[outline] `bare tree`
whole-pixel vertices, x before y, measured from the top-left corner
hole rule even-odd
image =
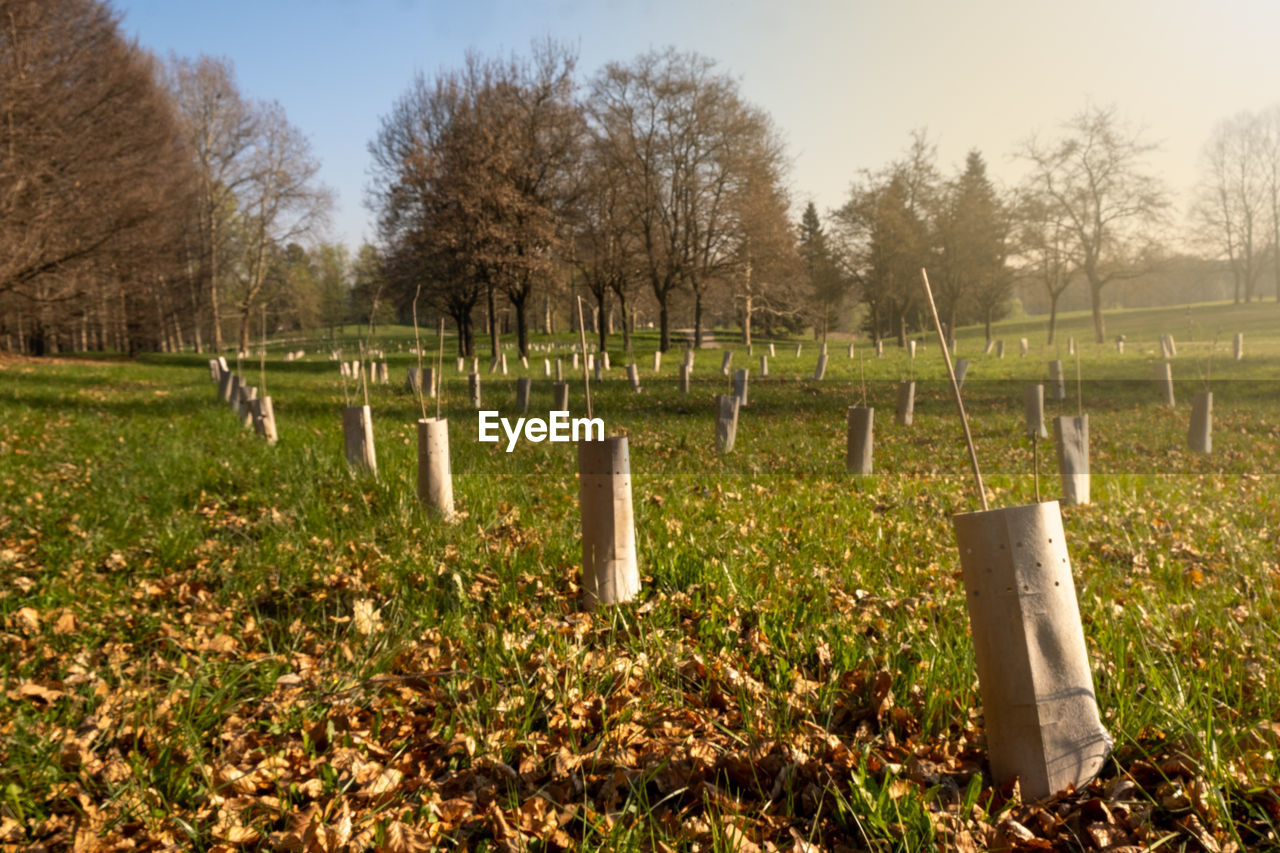
[[[1072,282],[1078,266],[1077,260],[1070,251],[1075,245],[1069,226],[1060,207],[1046,202],[1043,197],[1032,194],[1019,198],[1017,214],[1017,241],[1020,253],[1027,262],[1027,273],[1036,278],[1044,287],[1049,297],[1050,306],[1047,343],[1053,345],[1055,338],[1059,299]],[[987,319],[987,339],[990,340],[990,315]]]
[[[276,102],[257,107],[254,123],[257,131],[247,164],[248,172],[240,187],[239,198],[244,238],[244,252],[237,296],[239,315],[239,352],[248,351],[250,327],[265,278],[270,247],[296,241],[325,222],[332,203],[331,192],[317,181],[320,163],[312,156],[307,138],[288,121],[282,108]]]
[[[687,289],[694,297],[695,344],[700,343],[703,303],[709,287],[725,278],[735,265],[734,220],[729,200],[755,157],[778,157],[781,153],[766,115],[742,101],[734,81],[716,73],[713,61],[697,55],[669,49],[642,55],[628,65],[610,63],[595,78],[587,110],[614,174],[618,175],[635,229],[643,272],[658,305],[662,350],[670,348],[670,298],[676,290]]]
[[[238,196],[253,179],[252,157],[259,134],[259,114],[253,103],[243,98],[234,80],[234,74],[229,60],[203,56],[194,60],[170,58],[168,76],[190,152],[195,162],[198,205],[195,230],[199,272],[203,280],[202,295],[207,294],[214,351],[222,350],[222,284],[234,262],[230,255],[231,228],[241,206]]]
[[[1105,341],[1105,325],[1102,310],[1102,291],[1110,282],[1139,275],[1147,268],[1142,260],[1154,243],[1153,229],[1161,223],[1162,214],[1169,202],[1161,181],[1144,171],[1144,157],[1157,147],[1121,123],[1114,109],[1090,107],[1066,122],[1061,137],[1048,143],[1033,137],[1022,146],[1018,155],[1032,166],[1026,189],[1060,212],[1071,234],[1071,251],[1078,259],[1080,272],[1089,286],[1096,341]]]
[[[1263,114],[1261,121],[1261,137],[1262,159],[1261,170],[1269,214],[1271,232],[1270,240],[1276,299],[1280,303],[1280,105],[1275,105]]]
[[[1262,269],[1263,246],[1268,209],[1267,186],[1266,135],[1263,118],[1250,113],[1242,113],[1216,125],[1201,154],[1205,172],[1192,207],[1192,218],[1202,238],[1216,250],[1215,254],[1226,257],[1232,273],[1235,303],[1252,301]]]

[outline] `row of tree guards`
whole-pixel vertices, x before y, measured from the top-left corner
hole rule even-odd
[[[245,428],[252,427],[257,435],[262,436],[270,445],[277,442],[277,433],[271,397],[265,393],[265,366],[262,370],[260,384],[263,393],[259,397],[259,387],[249,386],[239,371],[239,364],[235,372],[230,369],[224,357],[208,360],[210,377],[218,389],[218,399],[227,404]]]
[[[961,391],[969,363],[961,358],[953,364],[937,315],[925,270],[920,271],[964,435],[981,509],[953,516],[981,693],[991,768],[998,785],[1017,775],[1025,797],[1040,800],[1070,785],[1081,787],[1097,774],[1113,743],[1100,720],[1058,501],[1038,501],[1026,506],[989,509]],[[616,436],[578,442],[579,505],[582,542],[582,604],[587,609],[631,601],[640,590],[627,437]],[[454,516],[447,420],[440,415],[443,328],[436,366],[423,368],[421,345],[415,347],[419,364],[409,370],[406,384],[419,400],[417,493],[420,501],[447,520]],[[341,371],[348,404],[342,415],[347,462],[377,474],[364,359]],[[1081,412],[1053,419],[1065,503],[1089,502],[1088,417]],[[259,431],[274,442],[275,430],[270,402],[218,359],[208,363],[222,399],[263,426]],[[723,453],[733,449],[741,407],[748,405],[749,372],[731,369],[732,351],[722,355],[721,373],[732,376],[733,393],[716,397],[716,442]],[[874,408],[867,406],[864,380],[861,405],[848,408],[847,468],[858,476],[872,474]],[[1027,433],[1035,446],[1048,435],[1044,421],[1045,384],[1035,384],[1025,391]],[[1208,453],[1212,398],[1207,391],[1196,397],[1188,443]],[[607,353],[581,360],[573,353],[573,367],[581,369],[587,415],[592,418],[591,374],[607,368]],[[898,384],[896,419],[901,426],[912,424],[916,381],[912,377]],[[1066,399],[1066,382],[1061,360],[1050,361],[1048,387],[1053,400]],[[568,410],[568,386],[557,358],[554,409]],[[473,360],[467,382],[471,403],[480,407],[480,377]],[[526,412],[533,380],[517,379],[517,409]],[[680,370],[681,389],[687,393],[693,365],[693,351],[686,351]],[[364,404],[352,405],[346,379],[354,377],[363,390]],[[1172,406],[1171,372],[1166,361],[1158,376]],[[814,378],[821,379],[828,354],[821,348]],[[641,390],[635,362],[627,370],[634,391]],[[426,399],[436,400],[435,417],[428,417]],[[1172,339],[1161,342],[1170,358],[1175,354]],[[761,355],[761,374],[768,376],[767,356]],[[1236,358],[1242,354],[1242,336],[1236,335]],[[654,371],[660,369],[661,353],[654,353]]]

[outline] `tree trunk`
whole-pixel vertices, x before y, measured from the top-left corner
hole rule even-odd
[[[660,301],[659,321],[660,319],[660,350],[664,353],[668,352],[670,348],[669,317],[666,299],[665,298]]]
[[[526,312],[527,295],[522,297],[517,301],[513,300],[512,302],[515,313],[518,350],[520,357],[528,358],[528,326]]]
[[[492,284],[488,284],[486,288],[487,294],[487,309],[488,313],[487,317],[488,329],[491,345],[491,354],[493,358],[498,358],[499,354],[499,340],[495,299],[495,289]]]
[[[1100,295],[1102,284],[1090,281],[1092,315],[1095,331],[1095,337],[1096,343],[1101,344],[1105,342],[1105,324],[1102,311]]]
[[[702,345],[702,300],[701,293],[695,291],[695,316],[694,345],[694,349],[701,349]]]
[[[752,319],[753,307],[751,294],[746,294],[744,301],[743,316],[742,320],[743,336],[743,345],[749,347],[752,345]]]
[[[632,352],[631,337],[633,326],[632,309],[627,300],[625,292],[615,291],[619,301],[619,305],[622,318],[622,328],[624,351],[628,353]]]
[[[608,334],[604,320],[607,309],[607,292],[602,289],[600,293],[596,294],[597,300],[597,306],[595,312],[594,324],[598,337],[598,344],[600,353],[607,351],[607,336]]]
[[[1050,291],[1050,315],[1049,319],[1047,344],[1052,346],[1055,338],[1057,309],[1059,294]]]

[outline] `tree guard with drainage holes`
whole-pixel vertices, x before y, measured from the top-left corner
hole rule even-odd
[[[1065,376],[1063,368],[1063,364],[1061,360],[1056,359],[1050,361],[1048,365],[1051,394],[1052,399],[1056,401],[1061,401],[1066,399],[1066,395]]]
[[[1072,785],[1079,789],[1098,774],[1114,742],[1100,720],[1058,503],[1051,502],[953,515],[974,644],[990,764],[997,785],[1018,776],[1024,800],[1044,799]]]

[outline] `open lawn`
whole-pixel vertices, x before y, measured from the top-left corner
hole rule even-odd
[[[1048,414],[1090,414],[1094,502],[1062,510],[1099,707],[1117,746],[1096,782],[1047,803],[1030,804],[990,781],[969,626],[950,515],[978,507],[937,341],[926,335],[914,363],[900,350],[832,341],[825,380],[811,380],[818,345],[779,342],[767,379],[758,378],[760,353],[718,338],[753,375],[732,454],[715,453],[713,394],[730,392],[717,350],[698,352],[691,394],[677,390],[678,351],[652,373],[653,333],[635,337],[643,392],[631,393],[615,335],[611,375],[591,392],[607,432],[629,436],[642,592],[637,602],[587,615],[578,604],[581,555],[573,445],[483,443],[447,338],[442,413],[449,418],[458,521],[445,525],[419,506],[415,494],[417,401],[404,387],[413,330],[383,330],[372,345],[387,350],[392,383],[369,386],[380,475],[349,472],[342,451],[343,384],[327,343],[311,342],[305,360],[285,362],[274,345],[265,370],[281,440],[268,447],[218,402],[202,355],[0,361],[0,846],[49,848],[642,850],[869,849],[1278,849],[1280,832],[1280,305],[1112,312],[1107,336],[1127,335],[1126,353],[1093,342],[1086,315],[1064,316],[1055,347],[1044,346],[1044,321],[1000,324],[1005,358],[982,354],[982,329],[964,329],[957,354],[972,361],[964,392],[993,507],[1034,501],[1033,447],[1024,434],[1022,391],[1061,356],[1070,379],[1066,402],[1047,401]],[[514,418],[515,376],[534,377],[530,414],[547,412],[552,392],[538,351],[525,372],[509,349],[510,375],[491,374],[480,356],[484,404]],[[845,409],[864,398],[876,411],[875,476],[856,479],[845,473]],[[1213,453],[1187,450],[1189,399],[1208,384],[1214,394]],[[1175,336],[1176,407],[1162,407],[1154,379],[1161,332]],[[1061,493],[1051,440],[1039,446],[1039,487],[1046,500]],[[917,379],[914,424],[894,425],[896,383]],[[581,374],[572,376],[570,410],[583,415]],[[1234,332],[1245,332],[1244,359],[1231,359]],[[1065,341],[1079,341],[1081,384]],[[242,364],[248,382],[259,384],[257,358]],[[569,334],[554,340],[568,372]]]

